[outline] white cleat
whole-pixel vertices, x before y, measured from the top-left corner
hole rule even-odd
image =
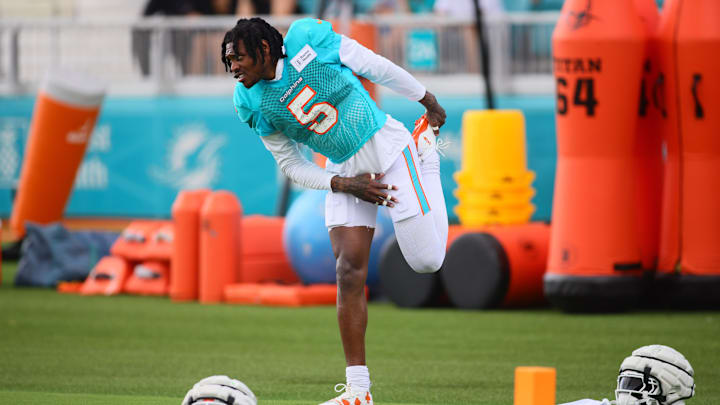
[[[424,160],[423,156],[428,154],[428,152],[436,149],[437,145],[437,136],[429,124],[426,114],[423,114],[415,123],[415,127],[412,133],[412,137],[416,145],[419,157],[421,161]]]
[[[325,402],[319,405],[373,405],[373,401],[372,396],[369,391],[357,391],[352,389],[348,383],[348,385],[342,384],[336,384],[334,388],[336,392],[342,392],[342,394],[335,398]]]

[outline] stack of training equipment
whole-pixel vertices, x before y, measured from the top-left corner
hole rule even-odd
[[[83,295],[91,295],[95,294],[110,295],[125,293],[140,295],[167,296],[170,280],[170,263],[174,234],[173,224],[169,221],[147,220],[132,221],[115,241],[110,249],[111,256],[104,257],[91,272],[80,291]]]
[[[472,227],[494,224],[519,224],[528,222],[534,210],[534,206],[530,202],[534,194],[531,184],[535,174],[527,169],[524,119],[521,111],[515,110],[495,110],[491,111],[466,111],[463,116],[462,131],[462,170],[454,174],[458,185],[455,194],[458,199],[458,205],[454,208],[462,225]]]

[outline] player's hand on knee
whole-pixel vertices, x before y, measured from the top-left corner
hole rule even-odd
[[[374,204],[392,207],[397,203],[397,199],[391,194],[392,190],[397,190],[396,186],[382,183],[379,181],[385,174],[366,173],[351,177],[346,177],[334,176],[331,182],[331,187],[334,192],[343,192],[351,194],[360,199]]]

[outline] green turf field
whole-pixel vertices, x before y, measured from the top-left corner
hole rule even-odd
[[[333,307],[291,309],[223,305],[175,304],[166,299],[125,296],[111,297],[83,297],[39,289],[22,289],[11,287],[15,266],[7,262],[3,264],[3,283],[0,289],[0,404],[134,404],[178,404],[195,381],[213,374],[229,374],[249,384],[264,405],[313,405],[331,398],[333,385],[344,380],[344,364]],[[513,311],[404,310],[385,303],[371,304],[367,356],[377,405],[422,404],[513,404],[513,369],[520,365],[555,366],[558,374],[558,402],[612,396],[618,366],[624,356],[640,345],[655,343],[671,345],[685,354],[696,370],[697,395],[687,405],[714,405],[720,402],[720,312],[637,313],[608,315],[567,315],[553,310]]]

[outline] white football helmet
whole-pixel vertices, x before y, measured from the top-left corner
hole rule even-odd
[[[695,393],[694,374],[693,368],[683,355],[671,347],[660,345],[651,345],[638,348],[622,362],[617,382],[616,397],[616,405],[684,405],[684,400],[692,397]]]
[[[196,383],[188,392],[181,405],[191,405],[195,404],[200,405],[257,405],[257,400],[253,392],[243,383],[238,380],[230,378],[224,375],[218,375],[205,378]]]

